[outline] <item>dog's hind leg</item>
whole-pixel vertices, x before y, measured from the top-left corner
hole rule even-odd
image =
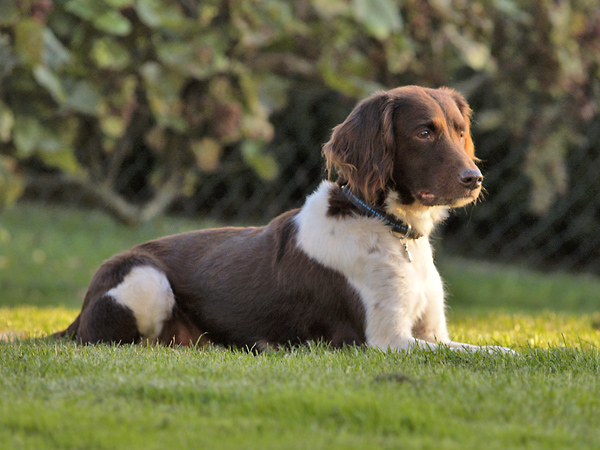
[[[139,331],[135,316],[132,310],[116,301],[117,300],[109,295],[105,295],[97,299],[81,312],[79,326],[75,338],[80,340],[85,343],[113,342],[122,344],[135,343],[142,341],[142,336]]]
[[[99,289],[97,284],[93,281],[81,313],[72,326],[67,329],[65,333],[76,331],[73,337],[87,343],[107,342],[126,343],[135,343],[143,340],[154,341],[160,336],[165,322],[171,319],[175,302],[174,296],[169,282],[165,274],[160,270],[149,265],[138,265],[132,267],[122,279],[119,284],[107,290]]]
[[[165,322],[161,332],[157,339],[157,341],[166,345],[187,346],[204,346],[210,343],[207,337],[193,322],[187,315],[176,306],[173,310],[172,317]]]

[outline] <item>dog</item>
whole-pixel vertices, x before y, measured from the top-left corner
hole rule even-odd
[[[67,329],[55,335],[91,344],[156,342],[171,345],[212,345],[263,350],[321,340],[337,347],[362,344],[385,350],[449,347],[458,350],[512,352],[504,347],[472,345],[451,341],[446,325],[443,283],[434,264],[429,238],[436,225],[446,218],[450,209],[476,202],[481,192],[483,176],[477,166],[470,130],[471,109],[463,97],[451,88],[429,89],[412,85],[376,93],[358,104],[343,123],[334,128],[330,140],[322,147],[329,176],[307,199],[302,208],[285,212],[263,227],[206,229],[165,237],[139,245],[104,262],[91,280],[79,315]]]

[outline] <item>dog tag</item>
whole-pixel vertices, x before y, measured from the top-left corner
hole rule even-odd
[[[403,246],[408,262],[411,263],[412,261],[412,256],[408,248],[408,246],[406,242],[402,242],[401,240],[401,243]]]

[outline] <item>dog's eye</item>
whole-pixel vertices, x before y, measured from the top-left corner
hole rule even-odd
[[[431,134],[430,130],[423,130],[416,135],[421,139],[428,139],[431,135]]]

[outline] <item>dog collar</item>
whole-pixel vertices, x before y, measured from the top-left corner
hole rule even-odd
[[[363,200],[356,196],[345,185],[341,187],[341,189],[347,199],[363,213],[370,217],[376,217],[380,219],[389,226],[391,227],[391,231],[394,236],[401,240],[410,239],[419,239],[422,235],[413,230],[411,225],[403,223],[393,216],[381,210],[371,207]]]

